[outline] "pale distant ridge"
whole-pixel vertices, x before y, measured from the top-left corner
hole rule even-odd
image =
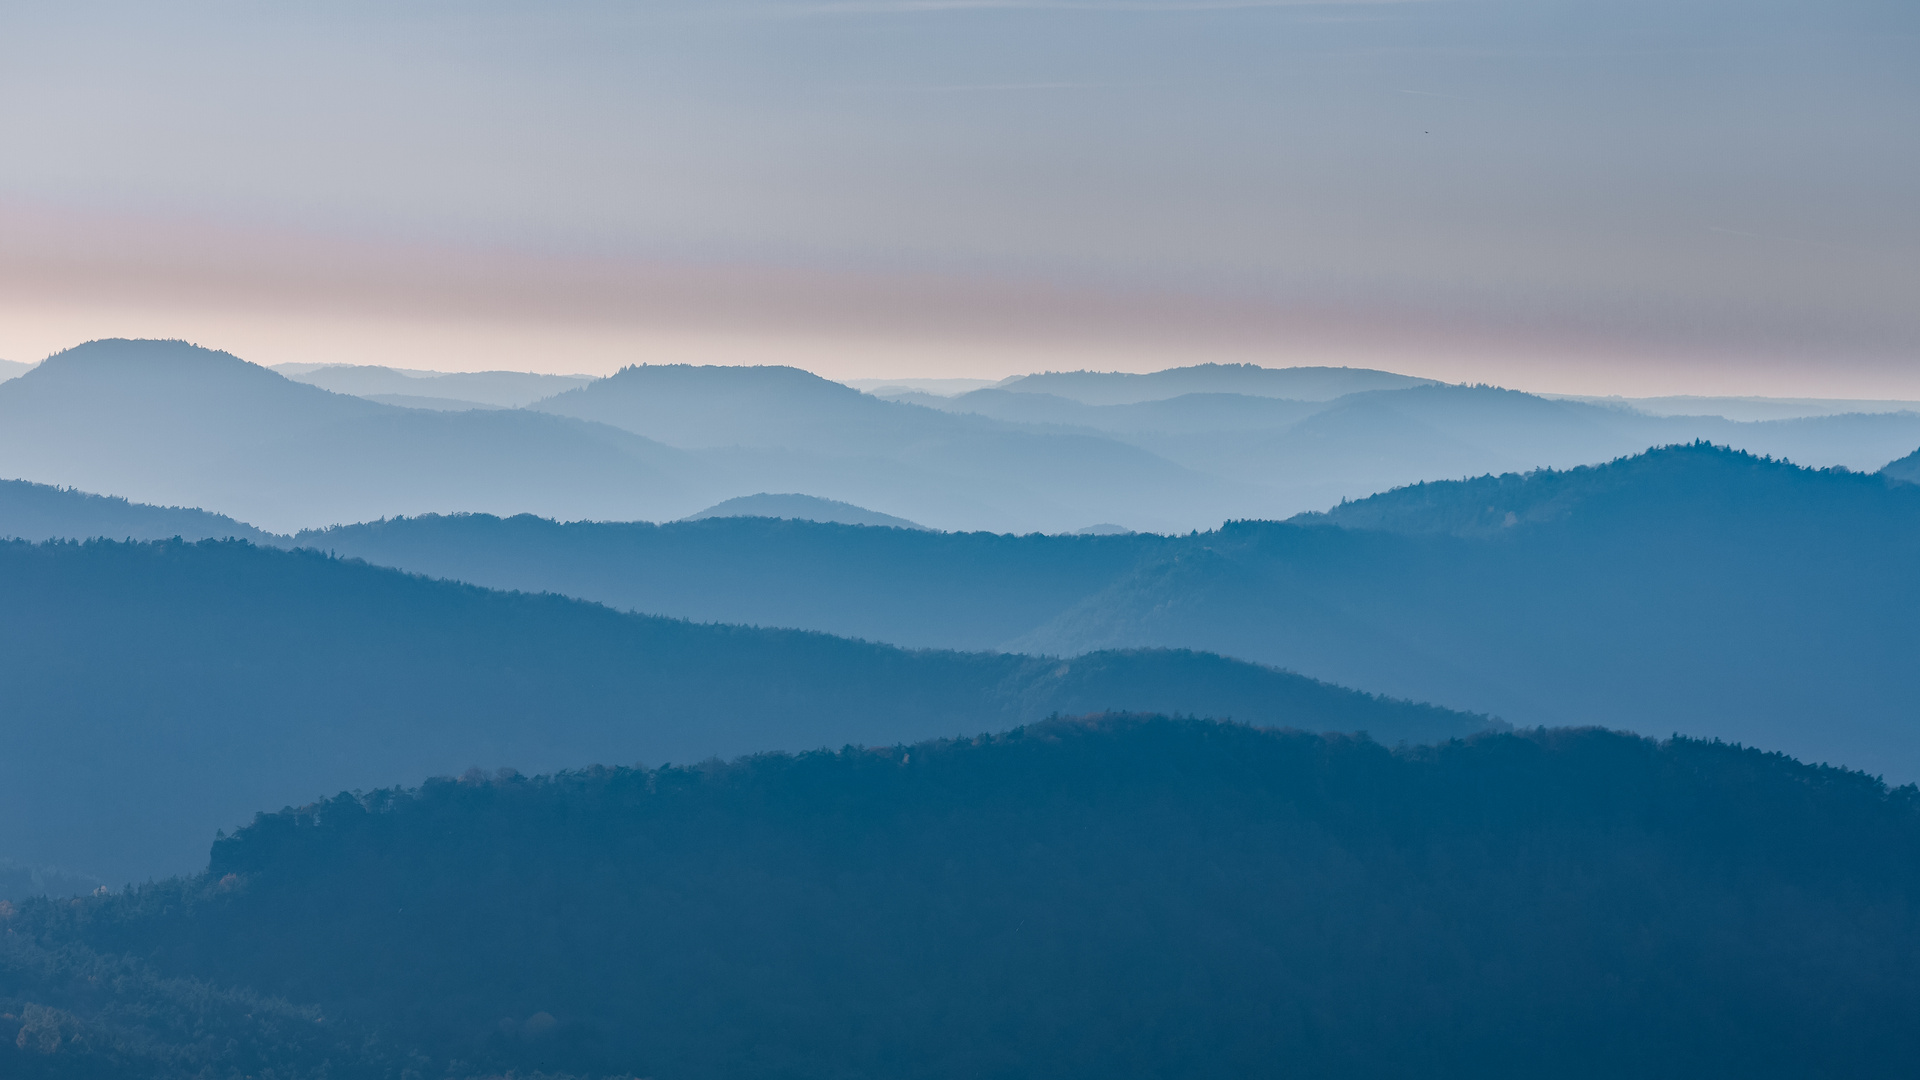
[[[1730,420],[1746,422],[1860,414],[1879,414],[1920,411],[1920,401],[1888,399],[1790,398],[1755,396],[1723,396],[1673,395],[1654,397],[1589,396],[1543,394],[1550,399],[1577,401],[1604,406],[1628,408],[1645,415],[1660,417],[1717,416]]]
[[[902,378],[888,379],[867,378],[842,380],[844,384],[879,397],[891,398],[910,393],[919,393],[937,396],[955,396],[976,390],[990,388],[1005,380],[966,378]]]
[[[1920,446],[1920,412],[1848,414],[1741,423],[1710,416],[1665,417],[1485,386],[1455,386],[1365,369],[1205,365],[1141,375],[1089,372],[1039,374],[950,398],[918,393],[890,401],[791,367],[639,366],[515,409],[460,381],[518,380],[520,397],[551,389],[550,376],[508,372],[430,375],[387,368],[335,366],[285,374],[185,342],[100,340],[65,351],[0,384],[0,474],[163,506],[208,507],[279,533],[385,517],[474,512],[597,521],[671,521],[740,493],[816,492],[947,532],[1060,533],[1103,522],[1166,535],[1211,528],[1226,519],[1280,518],[1424,481],[1584,465],[1696,438],[1810,465],[1873,471]],[[1072,396],[1155,397],[1127,404],[1090,404]],[[1383,382],[1404,388],[1360,389],[1326,401],[1309,398]]]
[[[1268,368],[1253,364],[1206,364],[1166,369],[1146,374],[1084,371],[1040,373],[1003,381],[996,388],[1021,393],[1048,393],[1090,405],[1132,404],[1197,393],[1236,394],[1304,401],[1329,401],[1349,394],[1379,390],[1394,390],[1439,383],[1433,380],[1372,369],[1337,367]]]
[[[285,364],[272,369],[288,378],[340,393],[378,400],[396,396],[463,403],[466,408],[485,406],[513,408],[580,387],[594,380],[588,376],[509,371],[462,372],[445,373],[366,365],[333,365]],[[406,407],[446,409],[446,405],[388,401]]]
[[[398,408],[298,382],[237,357],[179,341],[109,339],[90,342],[54,355],[25,375],[0,384],[0,475],[114,494],[157,505],[214,507],[277,533],[333,523],[439,510],[531,511],[576,518],[672,518],[712,501],[725,490],[706,481],[710,468],[686,455],[622,430],[523,410],[440,412]]]
[[[641,365],[535,404],[530,409],[613,426],[685,451],[699,452],[733,472],[730,491],[829,491],[859,504],[888,506],[934,528],[1028,532],[1075,528],[1088,521],[1123,520],[1135,528],[1171,528],[1221,517],[1222,509],[1258,496],[1096,431],[1060,431],[878,398],[791,366]]]
[[[821,523],[874,526],[923,530],[927,527],[906,519],[874,511],[849,503],[801,494],[781,494],[759,493],[729,499],[682,519],[686,521],[733,517],[759,517],[811,521]]]
[[[500,410],[508,407],[461,399],[403,394],[368,394],[363,396],[368,400],[397,407],[442,412],[457,412],[477,410]]]

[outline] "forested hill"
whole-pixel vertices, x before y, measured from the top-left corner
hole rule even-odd
[[[1182,651],[1111,652],[1069,659],[904,650],[813,633],[703,624],[631,615],[559,596],[508,594],[422,578],[311,552],[257,548],[241,542],[44,544],[0,543],[0,738],[0,857],[33,866],[64,866],[117,882],[190,868],[217,827],[237,825],[258,808],[297,804],[342,789],[393,784],[478,766],[546,770],[593,762],[686,761],[751,751],[892,742],[1004,727],[1049,716],[1115,709],[1173,711],[1320,730],[1367,730],[1384,740],[1444,737],[1479,729],[1483,718],[1370,697],[1255,665]]]
[[[1920,684],[1911,655],[1920,635],[1920,489],[1864,474],[1816,471],[1705,446],[1674,447],[1598,468],[1432,485],[1341,508],[1330,520],[1369,528],[1241,522],[1206,536],[1178,557],[1145,564],[1013,647],[1064,650],[1171,643],[1255,659],[1286,655],[1289,666],[1330,681],[1496,713],[1522,726],[1598,723],[1646,732],[1719,737],[1883,774],[1901,783],[1920,777]]]
[[[1915,452],[1890,463],[1881,470],[1881,475],[1891,480],[1904,483],[1920,485],[1920,449]]]
[[[561,592],[623,608],[690,618],[801,627],[916,646],[991,648],[1025,640],[1074,607],[1144,569],[1201,562],[1257,533],[1275,536],[1297,531],[1267,523],[1241,523],[1195,535],[1066,536],[899,532],[811,522],[745,518],[653,524],[642,522],[558,522],[534,517],[464,514],[395,519],[303,532],[293,542],[419,572],[497,587]],[[1812,470],[1704,444],[1665,447],[1603,465],[1415,485],[1291,520],[1287,526],[1339,525],[1344,529],[1488,539],[1526,536],[1566,554],[1560,574],[1571,583],[1591,572],[1586,554],[1636,551],[1648,538],[1688,531],[1704,545],[1725,542],[1824,556],[1842,554],[1864,580],[1883,575],[1875,560],[1909,563],[1910,538],[1920,537],[1920,487],[1844,470]],[[1366,556],[1377,541],[1333,536],[1281,557],[1336,563]],[[1258,643],[1215,634],[1212,648],[1271,660]],[[1650,615],[1661,615],[1666,596],[1645,594],[1636,600]],[[1277,626],[1314,613],[1284,609],[1271,612]],[[1711,561],[1697,568],[1703,581],[1719,575]],[[1206,618],[1196,597],[1186,606]]]
[[[1105,648],[1178,645],[1286,667],[1335,683],[1499,715],[1521,726],[1599,723],[1648,733],[1719,736],[1907,779],[1920,778],[1920,686],[1910,654],[1920,635],[1920,487],[1842,470],[1813,470],[1711,446],[1681,445],[1590,468],[1517,474],[1411,487],[1289,523],[1239,522],[1201,534],[1082,537],[939,534],[759,520],[709,521],[662,526],[462,517],[404,519],[307,534],[299,540],[388,564],[503,587],[550,589],[662,614],[811,628],[899,643],[1069,653]]]
[[[225,516],[198,509],[154,506],[65,488],[19,480],[0,480],[0,539],[38,540],[101,537],[118,539],[155,540],[179,537],[190,540],[235,538],[261,542],[280,539]]]
[[[1875,1077],[1905,1075],[1920,1052],[1920,816],[1914,791],[1779,756],[1700,741],[1654,742],[1592,729],[1494,736],[1391,752],[1378,744],[1191,721],[1049,722],[1002,736],[662,769],[593,769],[548,778],[474,777],[323,802],[267,816],[215,846],[205,875],[83,901],[21,905],[4,935],[15,954],[33,947],[44,963],[15,966],[1,1004],[25,1034],[0,1029],[0,1063],[52,1057],[13,1051],[68,1033],[72,1075],[186,1076],[235,1064],[279,1076],[524,1075],[539,1071],[660,1078]],[[223,1036],[176,1048],[126,1036],[128,1016],[178,1026],[188,999]],[[146,976],[89,982],[60,975],[78,963]],[[237,1004],[271,995],[292,1003],[245,1014]],[[139,1067],[168,1048],[183,1068]]]
[[[1888,475],[1857,473],[1842,469],[1812,470],[1703,443],[1659,448],[1601,465],[1416,484],[1340,505],[1326,512],[1298,515],[1293,522],[1418,534],[1442,534],[1486,538],[1555,525],[1567,533],[1605,534],[1654,527],[1729,529],[1743,527],[1811,534],[1838,528],[1910,534],[1920,525],[1920,488],[1895,484]]]
[[[663,616],[816,630],[899,645],[1067,654],[1135,646],[1193,648],[1299,671],[1328,682],[1495,715],[1524,726],[1601,723],[1659,736],[1674,732],[1728,738],[1906,779],[1920,778],[1920,687],[1909,653],[1920,636],[1920,487],[1869,474],[1809,469],[1710,446],[1685,444],[1598,466],[1414,486],[1291,523],[1241,522],[1196,535],[1063,536],[938,533],[758,519],[718,519],[662,525],[457,515],[390,520],[300,535],[298,542],[406,569],[498,588],[552,591]]]

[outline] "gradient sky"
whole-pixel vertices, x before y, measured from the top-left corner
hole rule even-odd
[[[833,377],[997,376],[1045,368],[1147,369],[1203,360],[1358,364],[1552,391],[1920,397],[1920,5],[1908,0],[1509,0],[1307,4],[1166,0],[831,0],[107,3],[0,4],[0,357],[28,361],[89,337],[180,336],[258,360],[599,372],[630,362],[793,362]]]

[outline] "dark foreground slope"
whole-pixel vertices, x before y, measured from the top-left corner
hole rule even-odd
[[[1370,730],[1383,739],[1443,737],[1479,728],[1481,720],[1440,709],[1384,701],[1259,666],[1181,651],[1112,652],[1066,660],[997,654],[913,652],[813,633],[707,625],[631,615],[562,597],[497,593],[326,557],[225,542],[98,543],[0,546],[0,739],[0,857],[33,866],[66,866],[116,881],[190,867],[216,827],[235,825],[257,809],[477,766],[548,770],[583,761],[684,761],[751,750],[884,743],[1014,725],[1053,714],[1119,709],[1175,711],[1320,730]]]
[[[82,946],[200,993],[277,995],[319,1016],[351,1036],[355,1054],[412,1046],[421,1075],[553,1071],[691,1080],[710,1078],[1661,1077],[1905,1076],[1920,1043],[1920,820],[1914,791],[1725,744],[1650,741],[1592,730],[1493,736],[1397,753],[1371,743],[1205,723],[1124,719],[1049,723],[993,738],[655,770],[597,769],[539,779],[477,777],[330,801],[265,817],[215,846],[207,874],[74,904],[27,904],[11,919],[8,941]],[[42,981],[0,993],[16,1016],[26,1000],[88,1018],[84,994]],[[209,1053],[249,1054],[246,1040]]]

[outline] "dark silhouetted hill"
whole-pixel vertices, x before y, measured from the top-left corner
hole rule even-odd
[[[485,766],[548,770],[582,762],[687,761],[751,750],[891,742],[1010,726],[1055,714],[1133,709],[1223,716],[1268,725],[1371,731],[1383,739],[1443,737],[1479,728],[1485,720],[1430,707],[1383,701],[1260,666],[1182,651],[1121,652],[1069,659],[904,650],[825,635],[644,618],[557,596],[496,593],[298,551],[213,542],[0,544],[0,738],[0,859],[67,866],[117,882],[188,866],[207,836],[260,808],[307,801],[324,793]]]
[[[104,1029],[144,1005],[164,1022],[195,1001],[219,1036],[187,1043],[200,1053],[308,1067],[328,1034],[367,1057],[404,1046],[416,1075],[734,1077],[1382,1078],[1871,1077],[1905,1075],[1920,1047],[1920,821],[1915,791],[1753,750],[1680,738],[1660,743],[1596,730],[1541,731],[1394,751],[1353,738],[1274,733],[1204,722],[1124,717],[1040,724],[1000,736],[646,770],[597,768],[540,778],[475,776],[336,798],[262,817],[214,847],[206,874],[79,902],[22,904],[8,920],[7,949],[66,950],[46,965],[125,976],[14,989],[3,1000],[63,1010],[71,1022],[15,1011],[0,1060],[15,1066],[60,1023]],[[282,999],[248,1030],[235,1004]]]
[[[682,520],[695,521],[716,518],[758,517],[839,524],[914,529],[926,528],[911,521],[846,503],[798,494],[760,494],[728,499]]]
[[[108,493],[148,503],[205,507],[278,531],[407,513],[455,510],[537,511],[560,516],[628,519],[682,516],[727,493],[698,459],[614,428],[517,410],[434,413],[388,406],[298,383],[232,356],[180,342],[106,340],[66,350],[0,387],[0,475]]]
[[[125,499],[16,480],[0,480],[0,539],[40,540],[101,538],[141,540],[171,539],[242,539],[258,542],[280,540],[241,522],[202,510],[131,503]]]

